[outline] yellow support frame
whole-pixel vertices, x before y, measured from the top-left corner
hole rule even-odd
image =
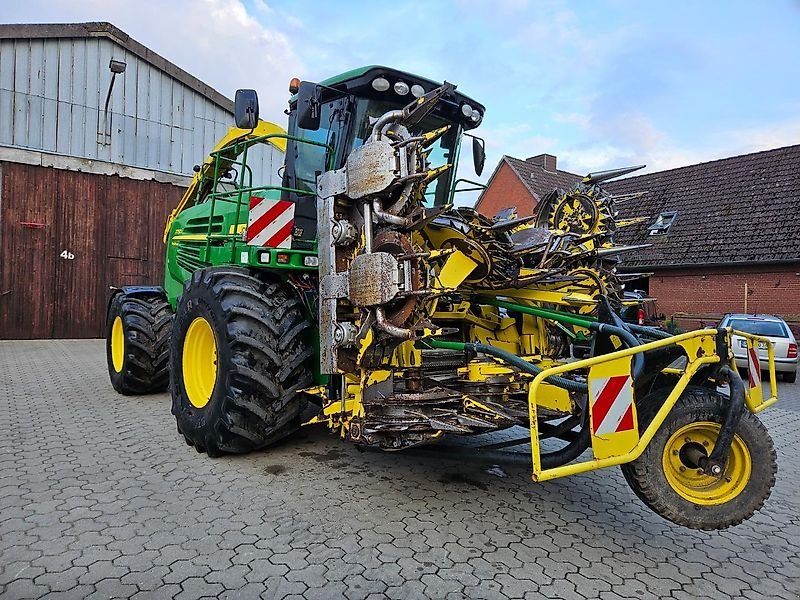
[[[761,342],[765,342],[768,352],[769,371],[770,381],[770,398],[757,404],[748,392],[746,399],[748,408],[754,413],[758,413],[773,405],[777,402],[777,380],[775,369],[775,360],[773,343],[767,338],[736,330],[734,330],[735,335],[748,339],[751,344]],[[735,361],[732,356],[730,362],[732,368],[736,368]]]
[[[547,368],[535,377],[529,387],[529,405],[533,474],[533,481],[544,481],[597,469],[625,464],[639,457],[648,445],[697,371],[704,365],[718,363],[721,359],[716,353],[716,330],[698,330],[600,356]],[[648,427],[642,432],[636,445],[629,451],[619,455],[576,462],[548,469],[541,469],[541,450],[539,442],[537,404],[536,399],[540,387],[546,378],[575,370],[588,368],[670,345],[680,345],[686,352],[688,363],[680,372],[680,378]],[[747,389],[746,403],[749,410],[758,413],[777,402],[777,387],[775,380],[774,351],[768,342],[771,382],[771,397],[757,404]],[[735,331],[736,335],[769,342],[765,338]],[[723,358],[734,366],[732,354]],[[728,327],[728,340],[734,331]]]

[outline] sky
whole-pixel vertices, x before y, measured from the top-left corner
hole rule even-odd
[[[627,0],[438,0],[431,2],[326,0],[27,0],[23,2],[0,2],[0,23],[107,21],[231,98],[238,87],[253,87],[259,91],[262,118],[283,124],[290,78],[316,81],[366,64],[384,64],[440,81],[446,79],[487,107],[485,119],[476,132],[487,141],[487,167],[481,179],[486,181],[503,155],[525,158],[546,152],[558,156],[558,168],[579,173],[644,163],[651,172],[800,142],[800,0],[725,0],[650,2]],[[469,169],[460,176],[475,178]]]

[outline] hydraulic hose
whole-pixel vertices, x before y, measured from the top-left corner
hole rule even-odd
[[[537,375],[542,369],[509,352],[489,345],[478,343],[468,343],[431,339],[424,340],[433,348],[455,350],[471,351],[494,356],[530,374]],[[565,446],[557,450],[540,454],[541,467],[545,469],[553,468],[570,462],[582,454],[590,445],[589,411],[587,406],[584,413],[582,426],[576,437]],[[588,388],[587,384],[556,376],[550,376],[544,381],[570,391],[588,393]]]
[[[583,423],[576,438],[565,446],[557,450],[540,454],[540,463],[542,469],[554,468],[568,463],[580,456],[589,446],[591,442],[589,420],[589,413],[588,408],[584,413]]]
[[[536,366],[512,353],[490,345],[479,343],[467,343],[432,339],[428,339],[424,341],[434,348],[465,351],[469,351],[493,356],[526,372],[535,376],[542,372],[542,368]],[[588,387],[586,383],[578,382],[567,378],[556,376],[550,376],[545,379],[546,382],[569,391],[584,393],[588,392]]]
[[[627,324],[631,331],[635,333],[640,334],[653,339],[665,339],[673,336],[670,333],[654,327],[643,326],[634,324]]]
[[[729,389],[729,400],[723,408],[723,422],[713,449],[702,467],[708,474],[719,477],[723,472],[727,462],[727,457],[738,425],[745,410],[745,400],[746,394],[745,385],[737,370],[726,364],[718,368],[718,373],[728,381]]]
[[[616,325],[601,323],[590,317],[575,315],[545,308],[527,306],[492,298],[480,298],[482,302],[512,311],[524,313],[555,321],[578,326],[594,331],[615,335],[628,347],[633,347],[641,345],[641,341],[630,331],[625,328],[626,324],[614,313],[610,311]],[[633,377],[634,381],[642,374],[645,365],[643,353],[633,355]]]
[[[590,329],[611,335],[616,335],[628,347],[633,347],[641,345],[641,342],[634,334],[620,326],[606,324],[604,323],[593,323]],[[632,377],[634,382],[640,377],[644,370],[645,362],[643,353],[638,353],[633,355],[633,364]]]

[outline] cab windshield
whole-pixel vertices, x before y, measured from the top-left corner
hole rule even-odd
[[[320,125],[318,129],[310,130],[299,127],[295,118],[290,118],[289,139],[287,146],[282,198],[295,203],[295,244],[303,244],[299,240],[311,241],[316,237],[316,215],[315,200],[317,175],[329,169],[339,169],[343,167],[347,157],[356,148],[364,144],[372,132],[371,118],[375,119],[390,111],[399,109],[403,106],[385,101],[353,96],[339,96],[322,101],[320,108]],[[444,205],[449,202],[452,183],[454,181],[460,125],[431,114],[409,132],[414,136],[451,124],[452,128],[427,149],[430,168],[452,163],[453,168],[445,172],[427,186],[424,204],[428,207]]]
[[[429,148],[428,161],[431,168],[450,163],[453,167],[429,184],[426,191],[425,205],[429,207],[446,204],[449,200],[449,193],[455,170],[457,141],[460,127],[430,113],[421,123],[413,127],[409,132],[413,135],[419,135],[443,127],[449,124],[453,126]],[[348,145],[348,153],[360,146],[368,139],[372,132],[372,122],[387,112],[401,108],[394,103],[374,99],[360,98],[356,103],[351,140]]]

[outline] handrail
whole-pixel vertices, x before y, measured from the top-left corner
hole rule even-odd
[[[315,192],[293,188],[281,186],[263,185],[265,186],[256,186],[220,192],[215,192],[208,194],[208,197],[214,196],[219,199],[224,200],[231,196],[240,196],[247,193],[249,194],[260,191],[284,191],[299,194],[297,195],[315,196]]]
[[[334,149],[328,144],[286,134],[278,134],[273,133],[251,138],[241,138],[218,150],[208,153],[214,165],[213,181],[215,185],[219,180],[220,163],[227,161],[226,168],[233,164],[246,165],[248,150],[253,146],[260,143],[269,142],[276,138],[293,141],[326,149],[329,163],[334,163]],[[239,184],[235,190],[220,192],[211,192],[208,196],[210,203],[210,217],[208,227],[206,245],[204,251],[204,258],[207,262],[210,256],[212,220],[217,199],[225,201],[236,196],[237,208],[236,223],[239,224],[242,219],[241,215],[244,195],[257,188],[262,191],[273,189],[285,190],[303,195],[315,195],[303,190],[297,190],[280,186],[244,186],[245,171],[243,167],[239,175]],[[238,237],[233,237],[231,247],[231,262],[234,262]],[[234,154],[233,158],[228,158],[228,154]]]
[[[201,190],[200,184],[210,175],[209,171],[213,171],[212,182],[217,183],[219,179],[220,163],[225,162],[227,168],[232,164],[245,164],[247,148],[260,143],[270,143],[285,153],[286,141],[295,141],[304,144],[326,148],[328,156],[327,168],[331,169],[335,163],[335,150],[328,144],[283,133],[270,133],[253,137],[248,137],[254,130],[245,131],[232,128],[218,144],[217,148],[211,151],[193,178],[189,186],[176,207],[168,216],[164,231],[163,240],[166,244],[172,222],[183,210],[190,200],[194,198],[196,202]],[[210,217],[213,217],[213,210],[217,192],[211,192],[208,196],[212,200]],[[278,127],[263,121],[259,123],[258,129]],[[285,188],[289,191],[295,191],[304,195],[314,195],[303,191]],[[241,152],[245,152],[242,161],[236,161]],[[239,176],[242,183],[244,176],[244,168]],[[238,137],[228,139],[235,133]],[[241,216],[237,214],[237,224]]]
[[[286,133],[279,125],[260,120],[254,129],[246,130],[233,127],[218,141],[212,150],[214,152],[227,148],[241,140],[250,137],[260,137],[271,134],[276,136],[267,141],[285,155],[287,142],[276,135]],[[212,164],[218,162],[217,157],[208,155],[199,167],[176,207],[169,213],[164,229],[163,240],[166,244],[172,223],[176,217],[192,199],[197,199],[201,191],[201,184],[208,173]]]

